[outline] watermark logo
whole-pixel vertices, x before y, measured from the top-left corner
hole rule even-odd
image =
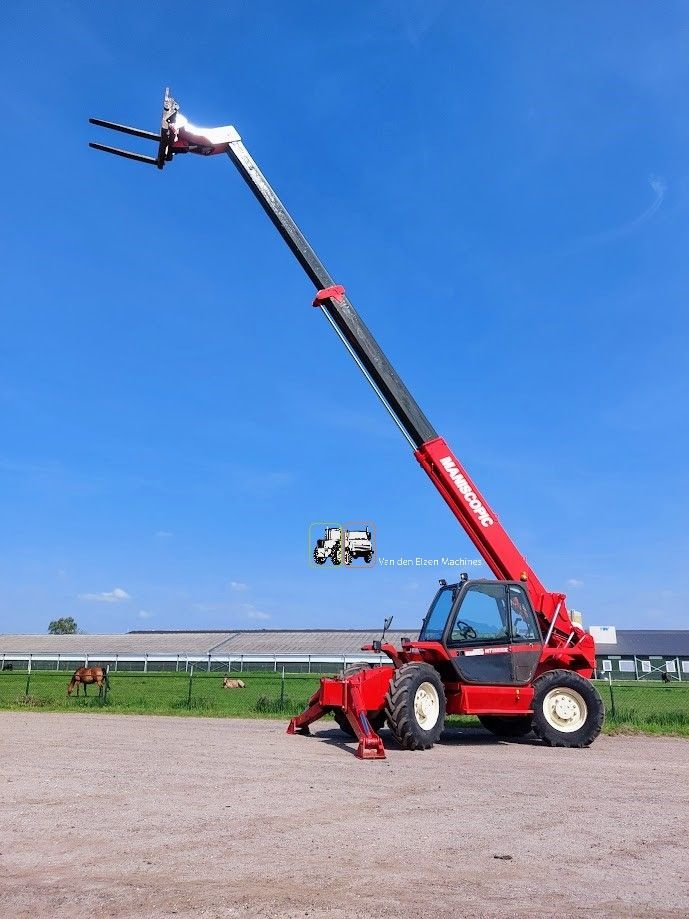
[[[315,522],[309,526],[309,560],[312,566],[317,567],[329,566],[351,568],[372,568],[375,554],[375,528],[373,524],[353,522],[347,523],[327,523]]]
[[[480,567],[483,563],[480,558],[450,557],[429,558],[420,556],[410,557],[402,556],[398,558],[387,558],[380,555],[377,559],[377,565],[385,567],[438,567],[463,568],[461,569]]]

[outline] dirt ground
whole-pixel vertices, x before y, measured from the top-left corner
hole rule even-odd
[[[389,748],[387,761],[361,762],[353,756],[354,747],[328,722],[314,737],[287,736],[280,722],[162,717],[1,712],[0,717],[0,915],[68,917],[323,917],[624,916],[685,916],[689,914],[689,740],[651,737],[602,737],[588,750],[552,750],[530,741],[500,743],[479,730],[448,732],[433,750],[418,754]]]

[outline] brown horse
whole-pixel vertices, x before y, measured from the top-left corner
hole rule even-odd
[[[79,687],[83,686],[84,695],[87,695],[86,686],[90,684],[97,684],[99,688],[99,698],[103,696],[104,687],[109,689],[109,682],[107,669],[103,667],[81,667],[75,671],[68,686],[67,695],[70,697],[76,685],[77,693],[77,698],[79,695]]]

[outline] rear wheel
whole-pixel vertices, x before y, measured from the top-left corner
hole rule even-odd
[[[533,714],[533,731],[548,746],[567,747],[585,747],[591,744],[601,732],[604,716],[604,707],[601,697],[593,685],[574,671],[554,670],[543,675],[534,682]]]
[[[373,552],[370,551],[365,554],[364,559],[365,557],[365,563],[368,564],[372,561],[373,556]]]
[[[316,564],[321,565],[325,564],[325,557],[318,554],[318,550],[314,549],[313,557]]]
[[[533,719],[531,715],[525,716],[479,716],[479,720],[484,728],[499,737],[520,737],[528,735],[533,729]]]
[[[344,552],[344,564],[348,566],[351,564],[352,556],[351,558],[351,553],[349,549],[345,549]]]
[[[396,739],[402,747],[412,750],[428,749],[438,740],[443,729],[446,709],[446,699],[442,681],[437,671],[429,664],[406,664],[395,671],[386,698],[386,714],[388,723]]]

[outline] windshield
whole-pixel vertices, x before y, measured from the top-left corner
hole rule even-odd
[[[419,637],[420,641],[441,641],[454,601],[455,595],[455,587],[444,587],[438,593],[428,613],[423,622]]]

